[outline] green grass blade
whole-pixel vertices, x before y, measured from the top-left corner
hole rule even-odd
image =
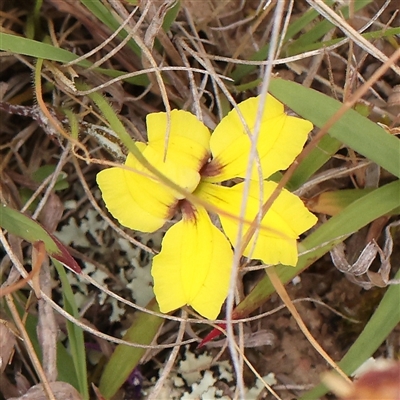
[[[57,380],[69,383],[73,386],[79,391],[80,387],[79,386],[79,381],[76,373],[74,364],[73,360],[71,356],[67,350],[60,341],[57,344],[57,372],[58,370]],[[36,324],[35,327],[36,330]]]
[[[367,118],[362,116],[354,110],[349,110],[329,129],[329,135],[382,167],[394,175],[400,178],[400,141],[394,136],[388,133],[382,128]],[[314,90],[302,86],[296,83],[287,81],[280,79],[273,79],[270,84],[270,92],[278,99],[285,104],[302,117],[309,120],[314,123],[317,127],[321,128],[326,122],[342,105],[340,102]],[[308,162],[313,163],[312,159],[308,156]],[[319,165],[315,165],[315,170],[319,169]]]
[[[125,345],[118,345],[115,350],[105,368],[100,380],[99,390],[105,399],[110,399],[124,383],[130,374],[140,361],[146,350],[147,349],[136,347],[132,347]],[[133,323],[124,336],[123,339],[130,342],[143,345],[150,345],[165,319],[147,313],[137,312],[134,319]],[[153,298],[146,308],[155,312],[160,312],[157,303]]]
[[[299,248],[300,252],[309,251],[311,252],[300,256],[296,267],[292,267],[280,266],[276,267],[277,272],[283,283],[287,283],[318,259],[328,252],[339,242],[343,241],[346,237],[360,229],[381,216],[389,213],[400,206],[400,181],[396,181],[375,190],[352,203],[339,214],[331,218],[312,233],[300,244]],[[275,290],[266,275],[258,283],[250,293],[235,309],[235,318],[246,316],[262,305]]]
[[[118,30],[120,26],[120,22],[116,20],[111,12],[101,1],[97,0],[81,0],[81,3],[100,21],[109,28],[112,33]],[[132,50],[136,55],[140,57],[141,53],[141,49],[140,48],[133,39],[130,39],[127,44]],[[118,35],[121,39],[125,39],[127,37],[127,33],[125,30],[121,30]]]
[[[62,262],[71,269],[79,273],[81,269],[74,259],[70,254],[65,246],[54,236],[48,233],[38,222],[33,220],[20,212],[11,208],[4,204],[0,203],[0,227],[17,236],[33,244],[39,242],[43,242],[47,253],[51,256]]]
[[[81,3],[90,11],[92,15],[99,19],[103,24],[115,30],[117,29],[119,25],[113,16],[111,12],[101,1],[97,0],[81,0]]]
[[[329,22],[324,20],[316,24],[314,28],[310,29],[308,32],[301,35],[298,40],[291,42],[289,49],[285,54],[289,51],[295,52],[298,48],[314,44],[318,40],[324,36],[334,26]],[[297,20],[290,24],[284,39],[285,44],[301,31],[309,26],[319,15],[319,13],[313,9],[310,9]],[[259,67],[252,65],[246,65],[244,64],[239,66],[232,72],[231,77],[237,84],[244,77],[257,69]],[[269,45],[268,43],[255,53],[250,59],[252,61],[265,61],[268,55]],[[372,0],[358,0],[354,2],[354,10],[357,11],[372,2]],[[344,7],[341,11],[346,19],[348,16],[348,7]],[[326,0],[325,3],[330,6],[335,3],[334,1]],[[297,52],[293,54],[298,54]]]
[[[292,23],[288,28],[284,41],[285,42],[291,39],[302,30],[311,24],[314,19],[318,17],[318,12],[313,9],[309,9],[308,11],[304,13],[301,17]],[[232,73],[231,77],[236,83],[240,82],[242,78],[256,70],[259,67],[252,65],[244,65],[238,65]],[[250,57],[250,61],[262,61],[266,59],[268,55],[269,45],[267,44]],[[327,3],[329,5],[333,4],[333,1],[329,0]]]
[[[130,136],[126,130],[124,126],[111,106],[107,101],[101,94],[95,92],[87,95],[95,102],[110,125],[111,129],[114,131],[121,141],[134,156],[140,161],[146,162],[146,161],[140,151],[137,147],[134,140]],[[86,90],[89,88],[85,85],[77,85],[81,90]]]
[[[97,18],[113,32],[119,28],[120,24],[113,16],[109,9],[99,0],[81,0],[81,3]],[[180,1],[177,1],[175,5],[170,9],[166,13],[162,27],[163,27],[164,31],[168,31],[170,27],[175,20],[178,13],[180,9]],[[137,56],[141,57],[141,49],[133,39],[130,39],[127,44],[133,51]],[[124,39],[128,36],[126,30],[121,30],[118,36],[122,39]]]
[[[86,359],[86,351],[84,341],[84,337],[82,329],[70,321],[67,321],[68,340],[69,340],[72,358],[78,382],[79,391],[84,400],[89,400],[89,395],[87,378]],[[64,267],[58,261],[53,259],[53,262],[57,270],[62,286],[62,292],[65,310],[74,317],[78,319],[80,318],[78,309],[76,305],[74,295],[66,274]]]
[[[163,174],[148,161],[137,147],[135,143],[126,130],[113,109],[103,96],[95,92],[88,95],[95,102],[110,125],[111,128],[116,134],[121,141],[140,163],[145,167],[153,174],[172,189],[176,190],[186,196],[190,195],[178,185]],[[87,88],[83,85],[77,86],[81,88]]]
[[[168,32],[171,26],[174,22],[180,10],[181,6],[181,2],[182,1],[178,0],[174,6],[170,9],[169,9],[165,15],[164,21],[162,26],[164,31]]]
[[[65,249],[61,249],[62,243],[56,243],[47,231],[36,222],[18,211],[2,204],[0,206],[0,226],[7,231],[28,241],[34,243],[41,241],[45,244],[46,250],[49,254],[59,258],[66,262],[67,265],[71,265],[74,270],[74,260],[69,255],[65,253]],[[67,366],[70,366],[70,360],[63,347],[59,344],[58,349],[58,366],[60,366],[60,361],[64,360],[59,371],[59,379],[63,379],[75,386],[76,384],[76,376],[73,371],[68,371]],[[36,340],[36,350],[40,356],[40,348],[36,336],[33,336],[34,330],[29,335]]]
[[[338,364],[344,372],[350,375],[371,356],[379,347],[393,330],[400,322],[400,285],[392,285],[387,290],[378,307],[357,339],[342,359]],[[317,400],[329,391],[324,385],[320,384],[312,390],[308,392],[301,397],[302,400]],[[396,274],[395,279],[400,279],[400,269]]]
[[[287,185],[287,188],[292,191],[296,190],[303,184],[318,170],[342,147],[342,143],[338,140],[326,134],[321,140],[316,148],[311,151],[308,157],[301,162],[293,174]]]
[[[300,49],[306,46],[316,42],[323,38],[329,31],[335,27],[333,24],[325,19],[317,24],[307,32],[303,34],[296,40],[290,43],[290,45],[287,50],[287,55],[300,54]],[[357,0],[353,2],[354,12],[358,11],[366,6],[373,1],[371,0]],[[340,13],[344,19],[349,19],[349,7],[346,6],[340,9]]]
[[[58,381],[67,382],[79,390],[79,387],[75,369],[71,356],[61,342],[57,342],[57,373],[58,371],[57,379]],[[25,323],[25,327],[37,355],[40,360],[42,359],[42,353],[37,334],[38,318],[36,315],[28,314]],[[19,314],[21,318],[24,318],[26,310],[21,305],[27,303],[27,299],[18,292],[15,296],[19,299],[15,303]]]
[[[18,36],[1,32],[0,35],[0,50],[7,51],[15,54],[19,54],[49,60],[65,63],[71,62],[78,58],[78,56],[64,49],[56,47],[48,43],[44,43]],[[85,67],[89,67],[91,64],[88,60],[83,60],[78,65]]]
[[[38,30],[40,30],[40,11],[43,4],[43,0],[36,0],[33,9],[31,13],[28,13],[26,26],[25,29],[26,36],[31,39],[33,39]]]
[[[7,51],[15,54],[19,54],[63,63],[67,63],[76,60],[79,56],[64,49],[56,47],[50,44],[37,41],[18,36],[0,32],[0,50]],[[126,73],[120,71],[101,68],[94,68],[95,71],[114,78],[121,76]],[[147,85],[149,81],[146,75],[142,75],[131,78],[127,78],[126,81],[130,83],[143,86]],[[86,69],[93,64],[87,60],[82,60],[76,64]]]
[[[302,46],[300,45],[294,48],[290,47],[288,50],[288,56],[299,54],[303,54],[305,52],[311,51],[328,47],[337,44],[345,38],[341,37],[337,38],[327,41],[320,41],[312,43],[307,43]],[[394,37],[400,34],[400,27],[393,27],[395,28],[390,28],[368,32],[361,34],[364,38],[371,41],[381,39],[387,37]]]
[[[44,244],[47,252],[51,255],[61,254],[61,252],[57,245],[46,230],[35,221],[20,212],[0,203],[0,226],[9,232],[31,243],[35,243],[41,240]]]

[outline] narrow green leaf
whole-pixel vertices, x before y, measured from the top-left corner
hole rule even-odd
[[[79,390],[78,382],[73,363],[72,358],[61,342],[57,342],[57,371],[58,373],[57,380],[69,383],[78,390]],[[23,304],[27,304],[27,299],[19,292],[14,295],[18,297],[18,299],[15,303],[19,314],[22,318],[26,318],[25,323],[25,327],[36,353],[40,360],[42,360],[42,353],[37,334],[38,319],[36,315],[28,313],[26,317],[26,311],[22,306]]]
[[[115,350],[105,368],[100,380],[100,384],[99,388],[101,393],[105,399],[110,399],[124,383],[130,374],[140,361],[146,350],[146,349],[138,347],[132,347],[125,345],[118,345]],[[126,341],[142,345],[150,345],[161,326],[164,320],[163,318],[146,313],[140,312],[136,312],[134,320],[131,326],[126,333],[123,338]],[[146,308],[155,312],[159,312],[158,303],[154,299],[149,302]]]
[[[56,166],[52,164],[47,164],[40,167],[35,171],[32,174],[32,178],[35,182],[40,183],[41,183],[48,177],[52,174],[53,174],[56,168]],[[54,186],[54,190],[56,191],[65,189],[69,187],[68,181],[66,180],[67,176],[66,172],[61,171],[58,176],[57,179],[56,183]]]
[[[170,9],[166,13],[162,27],[165,32],[168,32],[171,26],[174,22],[180,10],[181,6],[181,1],[177,0],[175,5]]]
[[[41,42],[10,34],[0,32],[0,50],[7,51],[15,54],[19,54],[63,63],[67,63],[76,60],[79,56],[64,49],[56,47],[50,44]],[[134,84],[144,86],[148,84],[148,79],[146,75],[141,75],[134,77],[125,79],[125,81]],[[118,77],[126,73],[120,71],[101,68],[96,68],[93,70],[113,78]],[[86,69],[93,64],[87,60],[82,60],[76,64]]]
[[[291,39],[302,30],[306,27],[310,25],[314,19],[318,17],[318,12],[310,8],[302,16],[289,25],[284,41],[285,42]],[[252,65],[244,65],[238,65],[232,73],[231,76],[233,80],[237,83],[245,76],[256,70],[259,67]],[[262,61],[266,59],[268,55],[269,48],[269,44],[266,44],[259,50],[254,54],[250,58],[251,61]],[[327,2],[329,5],[334,2],[330,0]]]
[[[71,135],[74,139],[78,140],[79,130],[79,124],[77,115],[71,110],[67,109],[63,109],[63,111],[67,117],[68,118]]]
[[[1,32],[0,35],[0,50],[8,51],[8,52],[39,58],[66,63],[73,61],[78,58],[78,56],[64,49],[56,47],[50,44],[44,43],[18,36]],[[78,64],[84,67],[88,67],[92,64],[85,59]]]
[[[353,110],[348,110],[332,127],[329,131],[329,135],[369,159],[373,161],[394,175],[400,178],[400,140],[387,132],[377,124],[362,116]],[[337,112],[342,105],[341,103],[327,96],[312,89],[306,88],[299,84],[279,79],[273,79],[270,84],[270,92],[278,99],[285,104],[302,117],[309,120],[314,123],[317,127],[321,128],[335,112]]]
[[[18,211],[13,209],[6,205],[0,203],[0,226],[9,232],[31,243],[41,241],[45,244],[46,252],[52,255],[62,254],[55,241],[51,237],[48,232],[35,221]]]
[[[101,1],[97,0],[80,0],[83,5],[100,21],[109,28],[112,33],[119,29],[120,25],[120,22],[116,20],[111,12]],[[127,42],[127,44],[133,51],[136,55],[140,57],[141,53],[141,49],[133,39],[132,39]],[[120,31],[118,36],[122,39],[125,39],[127,37],[127,33],[125,29]]]
[[[67,319],[67,328],[72,358],[79,386],[79,391],[85,400],[89,400],[89,395],[87,378],[86,357],[86,352],[83,332],[81,328]],[[78,319],[80,318],[79,312],[75,302],[75,298],[64,268],[58,261],[53,259],[53,262],[57,270],[62,286],[62,292],[65,311],[74,317]]]
[[[319,13],[313,9],[309,9],[295,21],[290,24],[284,39],[284,44],[290,42],[290,48],[293,52],[297,47],[314,44],[315,41],[323,37],[324,34],[334,27],[332,24],[324,20],[316,23],[314,27],[307,32],[300,35],[299,39],[293,42],[291,40],[300,32],[311,25],[314,20],[319,16]],[[243,64],[238,66],[232,73],[231,76],[235,83],[239,83],[242,78],[247,75],[256,70],[259,67],[252,65],[247,65]],[[262,61],[267,59],[269,48],[269,44],[266,44],[251,57],[250,58],[251,61]],[[357,11],[372,2],[372,0],[358,0],[354,2],[354,10]],[[348,16],[348,7],[344,7],[341,11],[344,16]],[[325,3],[330,6],[334,4],[334,1],[330,0],[325,0]],[[287,52],[284,46],[283,50],[285,54],[283,56],[287,55]]]
[[[101,94],[95,92],[87,95],[95,102],[110,125],[111,128],[116,134],[121,141],[134,156],[140,161],[146,162],[142,154],[137,147],[134,140],[132,139],[122,123],[113,109],[107,101]],[[85,85],[78,84],[77,87],[84,90],[89,88]]]
[[[315,213],[319,213],[332,216],[337,214],[353,202],[361,198],[367,194],[375,190],[374,188],[366,188],[362,189],[352,189],[330,190],[320,193],[312,198],[306,201],[306,205],[309,209],[311,211]],[[393,211],[396,212],[397,208]]]
[[[310,29],[309,31],[303,34],[296,40],[292,42],[287,50],[287,55],[300,54],[299,49],[307,45],[314,43],[318,41],[321,42],[321,40],[330,30],[334,28],[334,25],[324,18],[323,20]],[[357,0],[353,2],[354,12],[358,11],[366,6],[373,1],[371,0]],[[349,19],[349,8],[350,7],[346,6],[335,12],[339,12],[344,19]]]
[[[73,386],[79,391],[80,387],[79,388],[79,383],[71,355],[61,342],[57,342],[57,369],[58,373],[57,380],[69,383]],[[33,327],[36,329],[37,324]]]
[[[303,45],[299,44],[295,47],[290,46],[287,56],[290,56],[298,54],[302,54],[305,52],[311,51],[324,48],[335,45],[344,39],[344,37],[340,37],[331,40],[325,41],[319,41],[312,43],[307,43]],[[371,41],[391,37],[395,37],[400,34],[400,30],[399,26],[394,28],[387,28],[370,32],[366,32],[361,34],[364,38]]]
[[[0,227],[17,236],[33,244],[40,241],[44,243],[45,247],[47,253],[78,273],[80,273],[81,269],[75,260],[69,253],[66,247],[54,236],[48,232],[37,222],[18,211],[11,208],[4,204],[0,203]]]
[[[311,151],[308,157],[301,162],[293,174],[287,185],[292,191],[297,189],[306,182],[341,148],[342,144],[340,141],[329,135],[325,135],[321,140],[316,148]]]
[[[145,167],[153,174],[172,189],[184,194],[187,197],[191,195],[174,182],[165,176],[146,159],[138,148],[133,140],[129,135],[122,123],[110,105],[103,96],[95,92],[88,95],[95,102],[109,123],[111,128],[122,142],[141,164]],[[76,85],[80,88],[86,88],[86,85]]]
[[[67,382],[73,386],[77,390],[79,390],[79,385],[73,361],[71,356],[68,351],[61,342],[57,342],[57,373],[58,371],[57,380],[63,382]],[[36,353],[41,361],[42,359],[42,352],[37,335],[38,318],[35,315],[29,314],[26,320],[25,327]],[[20,307],[18,307],[21,317],[25,314],[25,310]],[[21,303],[26,305],[26,299]]]

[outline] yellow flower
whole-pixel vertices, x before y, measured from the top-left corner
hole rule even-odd
[[[97,174],[97,181],[108,210],[121,224],[132,229],[147,232],[153,232],[159,229],[177,213],[181,212],[181,220],[168,229],[163,239],[161,252],[153,258],[152,269],[155,296],[162,312],[166,313],[188,304],[206,318],[216,319],[228,292],[233,255],[231,244],[235,242],[238,232],[240,210],[245,183],[241,182],[230,187],[221,185],[222,182],[236,178],[245,178],[251,145],[248,133],[253,133],[260,98],[251,98],[237,105],[247,126],[244,126],[237,110],[232,110],[219,124],[211,135],[206,127],[190,112],[174,110],[170,113],[169,125],[166,113],[155,113],[147,116],[148,144],[136,143],[145,158],[163,174],[186,191],[223,211],[218,215],[224,234],[213,224],[205,208],[188,200],[179,192],[168,187],[137,161],[133,155],[128,155],[125,166],[106,169]],[[298,258],[296,241],[300,235],[316,223],[316,217],[308,211],[299,198],[284,189],[262,220],[258,230],[244,251],[244,255],[261,260],[267,264],[282,264],[295,266]],[[309,121],[286,115],[282,104],[269,94],[262,116],[257,148],[263,180],[277,171],[286,169],[300,152],[312,127]],[[260,209],[260,199],[264,204],[278,184],[265,180],[259,182],[259,171],[255,162],[252,170],[244,224],[244,233],[248,229],[249,223],[255,219]],[[168,146],[165,150],[165,133],[169,131]]]

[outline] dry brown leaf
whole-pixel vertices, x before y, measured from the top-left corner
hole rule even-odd
[[[82,398],[78,392],[74,387],[69,384],[65,382],[51,382],[50,385],[52,392],[54,393],[55,399],[60,400],[81,400]],[[9,400],[47,400],[48,398],[42,384],[38,384],[30,388],[23,396],[10,398]]]
[[[0,339],[1,337],[0,344],[0,374],[3,373],[13,353],[16,342],[15,333],[13,333],[11,328],[8,322],[0,319]]]

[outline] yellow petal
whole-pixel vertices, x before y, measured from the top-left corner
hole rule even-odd
[[[177,200],[172,191],[167,187],[154,180],[135,172],[122,168],[114,167],[103,170],[98,174],[96,179],[102,193],[102,196],[109,211],[123,226],[144,232],[153,232],[162,227],[166,220],[171,217],[171,211]],[[141,165],[137,162],[133,155],[129,154],[126,161],[125,165],[130,168],[136,171],[142,169]]]
[[[257,147],[261,163],[263,177],[267,178],[276,171],[286,169],[301,151],[312,128],[311,122],[299,118],[286,115],[282,104],[272,96],[268,95],[262,116]],[[210,145],[213,158],[209,166],[209,171],[214,171],[210,177],[206,177],[207,181],[214,182],[220,182],[237,177],[245,177],[249,158],[251,143],[237,111],[233,110],[221,120],[211,137]],[[238,105],[250,131],[253,135],[259,103],[259,97],[254,97],[246,100]],[[255,160],[253,161],[252,179],[259,179]]]
[[[146,120],[148,132],[148,146],[150,147],[164,158],[164,154],[166,153],[166,160],[174,163],[181,168],[183,167],[197,171],[199,171],[204,162],[208,159],[210,152],[209,147],[210,133],[206,126],[201,122],[192,113],[182,110],[172,110],[170,114],[170,126],[167,151],[165,152],[165,137],[168,131],[168,123],[167,114],[163,112],[148,114]]]
[[[259,259],[268,264],[282,264],[295,266],[298,258],[296,238],[310,228],[317,222],[317,218],[307,210],[302,201],[295,195],[284,189],[275,201],[261,222],[258,236],[254,236],[244,251],[244,255],[255,259]],[[201,183],[194,194],[232,215],[239,216],[243,193],[244,183],[238,184],[230,188],[208,183]],[[252,180],[247,201],[243,235],[247,232],[251,222],[255,219],[260,206],[259,195],[259,183]],[[225,233],[233,244],[236,243],[238,231],[238,219],[219,213],[219,217]],[[263,187],[263,204],[278,185],[273,182],[265,181]]]
[[[182,188],[190,193],[192,193],[197,186],[200,180],[200,175],[198,171],[193,169],[188,168],[178,163],[173,162],[168,158],[165,162],[162,152],[154,150],[152,146],[148,146],[143,153],[149,163],[170,180]],[[137,165],[138,170],[146,174],[151,178],[159,182],[159,185],[166,187],[177,199],[181,199],[185,197],[185,195],[168,187],[168,183],[164,183],[161,181],[143,166]]]
[[[195,189],[200,180],[199,172],[202,166],[209,157],[210,153],[209,146],[210,133],[206,126],[199,121],[194,115],[186,111],[178,110],[172,110],[170,114],[170,121],[168,143],[167,151],[165,151],[165,138],[168,131],[168,121],[166,113],[152,113],[147,116],[148,140],[148,144],[143,152],[143,154],[152,165],[173,182],[190,193]],[[181,199],[185,197],[183,193],[174,192],[176,198]],[[142,170],[150,174],[145,168]]]
[[[214,226],[204,208],[198,207],[194,212],[194,216],[187,216],[168,230],[163,239],[161,252],[153,258],[152,273],[154,280],[154,292],[161,311],[167,313],[185,305],[189,305],[200,314],[209,319],[216,319],[228,292],[232,259],[232,253],[230,245],[224,234]]]

